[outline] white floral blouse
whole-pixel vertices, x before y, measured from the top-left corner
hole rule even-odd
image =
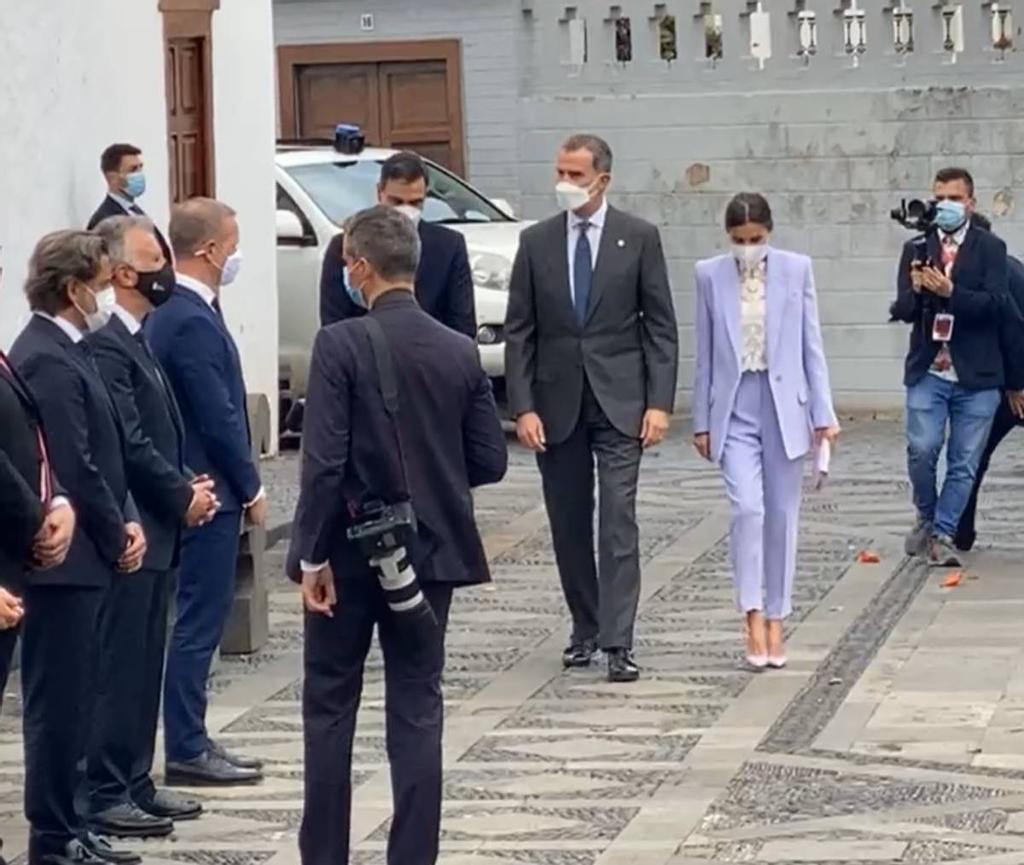
[[[739,276],[740,284],[740,303],[742,342],[741,359],[741,372],[755,372],[768,370],[766,351],[765,326],[766,304],[766,263],[762,261],[751,268],[741,267]]]

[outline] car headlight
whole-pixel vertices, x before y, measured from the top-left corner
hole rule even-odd
[[[470,264],[473,284],[477,287],[501,291],[508,291],[512,265],[508,259],[500,255],[484,252],[470,253]]]

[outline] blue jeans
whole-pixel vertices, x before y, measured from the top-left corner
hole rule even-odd
[[[908,472],[919,518],[932,524],[936,535],[950,537],[954,535],[971,493],[978,466],[1001,395],[998,389],[971,391],[955,383],[927,373],[920,381],[907,389],[906,410],[906,430],[908,449]],[[941,493],[937,494],[936,472],[939,456],[946,438],[947,420],[949,425],[946,473]]]

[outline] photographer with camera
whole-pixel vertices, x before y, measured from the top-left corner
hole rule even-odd
[[[974,188],[972,176],[962,168],[945,168],[936,175],[931,203],[912,202],[892,215],[905,226],[924,233],[905,244],[899,267],[897,299],[890,309],[892,319],[913,324],[905,367],[908,468],[918,520],[905,541],[908,555],[927,555],[932,565],[943,567],[960,565],[952,540],[968,500],[1004,383],[1004,361],[1000,346],[1000,320],[1006,308],[1008,285],[1006,246],[999,238],[973,224]],[[946,474],[941,492],[937,492],[936,469],[949,424]]]
[[[356,215],[346,224],[343,253],[349,289],[370,312],[321,329],[314,345],[306,406],[300,491],[288,561],[289,576],[300,581],[306,610],[303,709],[305,748],[305,799],[299,842],[302,865],[334,865],[349,861],[352,749],[365,660],[376,625],[384,657],[386,730],[395,811],[388,848],[388,865],[433,865],[438,855],[442,786],[442,675],[445,631],[453,587],[489,581],[488,565],[474,516],[471,488],[500,481],[507,468],[507,449],[491,390],[472,340],[435,321],[419,307],[412,291],[421,248],[413,221],[393,208],[376,207]]]

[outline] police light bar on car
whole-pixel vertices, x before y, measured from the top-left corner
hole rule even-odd
[[[358,125],[350,124],[337,124],[335,131],[334,149],[341,154],[350,155],[356,155],[362,152],[365,147],[365,136]]]

